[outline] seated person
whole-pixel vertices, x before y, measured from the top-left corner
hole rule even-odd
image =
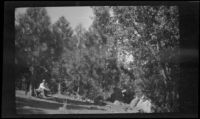
[[[38,89],[36,89],[36,94],[38,97],[38,93],[42,95],[44,97],[46,97],[45,92],[46,91],[50,91],[47,87],[46,89],[45,83],[46,85],[45,78],[42,82],[42,84],[41,82]]]

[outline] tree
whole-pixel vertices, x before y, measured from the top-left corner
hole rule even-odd
[[[155,7],[151,6],[132,6],[128,7],[113,7],[114,15],[116,20],[121,26],[120,30],[117,32],[121,32],[123,38],[120,40],[124,41],[127,38],[134,55],[135,60],[134,64],[139,72],[134,74],[140,74],[136,78],[141,80],[141,84],[143,91],[141,92],[147,95],[150,94],[149,98],[150,97],[159,108],[163,111],[177,111],[178,107],[178,94],[177,90],[179,77],[177,73],[175,77],[171,71],[173,70],[179,72],[178,66],[179,64],[174,60],[178,55],[177,53],[179,41],[178,18],[178,8],[174,6],[164,7],[166,6],[159,6]],[[173,54],[166,54],[166,52],[170,52]],[[156,96],[156,98],[152,98]]]
[[[73,32],[71,27],[70,26],[69,22],[63,16],[61,17],[60,17],[58,21],[54,24],[53,25],[53,30],[55,41],[56,52],[54,56],[55,60],[55,65],[53,66],[57,67],[57,70],[53,73],[56,73],[56,77],[58,80],[58,94],[61,94],[61,82],[63,82],[65,73],[65,67],[62,66],[66,63],[65,61],[70,58],[66,58],[71,56],[65,56],[69,50],[70,48],[70,41],[72,38]]]
[[[40,61],[44,60],[48,55],[48,46],[51,41],[51,33],[49,28],[50,26],[50,19],[45,8],[28,8],[25,14],[22,14],[18,16],[15,23],[16,27],[16,34],[15,45],[17,50],[16,54],[16,58],[20,57],[24,60],[23,64],[30,69],[31,75],[30,92],[33,96],[33,89],[35,88],[38,81],[36,78],[37,72],[38,67],[45,69],[41,63]]]

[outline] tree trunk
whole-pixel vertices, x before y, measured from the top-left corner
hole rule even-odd
[[[29,90],[30,95],[33,96],[35,95],[35,81],[34,80],[35,78],[34,74],[33,77],[31,80]]]
[[[30,82],[29,89],[28,96],[32,96],[32,84]]]
[[[61,95],[61,83],[59,81],[58,86],[58,94]]]
[[[77,89],[77,94],[79,94],[80,90],[80,89],[79,85]]]
[[[165,72],[164,69],[161,69],[161,75],[163,76],[164,80],[163,80],[166,86],[167,82],[167,77]]]
[[[35,76],[33,65],[30,70],[31,70],[31,76],[30,80],[29,89],[28,95],[31,96],[35,95],[34,94],[34,87],[33,83]]]
[[[34,96],[35,94],[34,90],[35,88],[34,84],[33,79],[30,80],[32,80],[29,85],[28,97],[29,96]]]
[[[77,91],[77,94],[81,93],[80,92],[80,76],[79,78]]]
[[[168,73],[166,69],[166,65],[164,63],[163,66],[160,62],[161,69],[161,73],[164,78],[164,82],[167,86],[167,82],[172,78],[168,75]]]
[[[59,75],[58,79],[59,77],[58,88],[58,94],[61,95],[61,81],[63,77],[62,74],[63,76],[62,72],[63,74],[62,65],[62,60],[59,60],[59,69],[60,67],[59,71],[60,72]]]

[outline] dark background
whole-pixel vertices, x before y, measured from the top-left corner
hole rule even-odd
[[[199,50],[199,3],[194,4],[193,2],[193,4],[189,4],[185,6],[184,5],[180,6],[180,20],[181,40],[181,50],[182,48],[181,55],[182,53],[181,62],[181,74],[180,87],[181,99],[180,104],[181,102],[180,110],[184,113],[193,113],[198,112],[198,82],[199,62],[199,58],[198,54]]]
[[[3,43],[3,71],[2,90],[2,100],[1,113],[3,117],[65,117],[67,116],[65,115],[16,115],[15,106],[15,92],[14,59],[15,50],[14,41],[15,40],[14,35],[14,23],[15,19],[14,16],[16,7],[37,7],[42,6],[40,7],[55,6],[89,6],[108,5],[112,6],[113,5],[145,5],[179,5],[180,21],[181,57],[180,59],[181,63],[181,73],[180,88],[179,86],[180,92],[180,113],[176,114],[172,113],[160,114],[126,114],[92,115],[68,115],[67,117],[97,117],[95,116],[104,117],[164,117],[198,117],[198,90],[199,54],[198,55],[199,49],[199,2],[155,2],[151,1],[147,2],[138,2],[134,1],[134,2],[107,1],[99,2],[95,1],[81,2],[77,1],[71,2],[50,2],[48,1],[28,2],[22,1],[24,2],[4,2],[4,21],[3,34],[4,38]]]

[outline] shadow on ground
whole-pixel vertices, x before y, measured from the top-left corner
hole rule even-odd
[[[16,105],[19,107],[26,106],[37,108],[50,109],[58,109],[58,108],[63,106],[63,104],[56,103],[43,101],[42,100],[38,100],[27,98],[16,97],[16,103],[17,101]]]
[[[17,113],[20,114],[44,114],[48,112],[48,110],[54,110],[55,112],[59,111],[59,108],[64,106],[61,103],[65,102],[65,99],[56,97],[49,97],[46,99],[40,100],[40,99],[38,100],[34,98],[28,98],[20,97],[16,97],[16,105]],[[105,110],[100,108],[94,106],[94,103],[92,107],[92,103],[88,103],[77,101],[71,100],[67,100],[67,106],[64,108],[71,110]],[[48,102],[48,100],[51,100],[51,102]],[[54,101],[56,102],[52,102],[52,100]],[[29,108],[25,108],[25,106],[27,107]],[[86,106],[87,105],[89,106]]]
[[[55,101],[61,103],[63,103],[67,101],[67,104],[82,105],[92,105],[105,106],[106,104],[102,102],[96,103],[83,102],[75,100],[67,99],[56,97],[48,97],[47,100]]]
[[[47,112],[42,111],[44,110],[38,109],[26,109],[20,108],[18,109],[17,110],[17,114],[45,114]]]
[[[91,110],[101,110],[105,111],[105,109],[103,109],[93,106],[87,107],[76,105],[69,105],[71,104],[67,105],[66,109],[68,109],[72,110],[70,109],[74,110],[72,109],[77,110],[86,110],[84,109]]]

